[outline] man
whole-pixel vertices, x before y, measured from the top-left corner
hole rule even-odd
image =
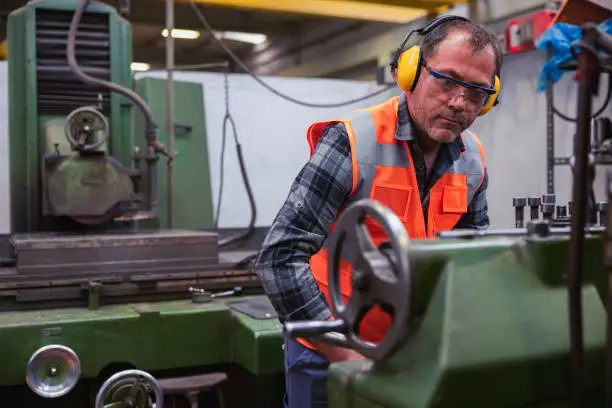
[[[437,231],[454,228],[488,228],[486,192],[488,181],[482,148],[475,135],[467,130],[490,100],[502,56],[494,35],[484,28],[463,19],[456,19],[439,24],[425,34],[420,47],[419,69],[413,81],[407,86],[402,64],[407,64],[404,52],[394,73],[397,82],[404,91],[401,96],[359,113],[357,119],[313,124],[307,133],[312,155],[293,182],[287,199],[273,223],[256,262],[255,269],[282,322],[300,320],[327,320],[332,316],[327,300],[325,240],[341,209],[357,198],[368,197],[389,206],[402,220],[411,238],[433,238]],[[286,382],[285,407],[325,407],[327,403],[326,380],[329,363],[363,358],[358,352],[319,341],[286,338],[284,347]],[[384,331],[388,321],[381,323],[376,316],[371,324]]]

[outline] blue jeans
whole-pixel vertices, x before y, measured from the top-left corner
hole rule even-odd
[[[302,345],[294,339],[286,336],[285,338],[284,361],[286,381],[286,391],[284,401],[284,408],[327,408],[327,375],[329,364],[324,358],[312,350]]]

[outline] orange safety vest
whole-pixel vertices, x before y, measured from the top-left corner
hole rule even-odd
[[[485,172],[484,152],[480,142],[473,132],[467,131],[461,135],[465,149],[449,170],[431,187],[426,225],[424,218],[413,161],[407,143],[395,139],[399,96],[395,97],[379,105],[359,111],[350,119],[313,123],[308,130],[307,136],[311,156],[326,126],[335,123],[343,123],[349,136],[352,161],[352,188],[347,206],[360,199],[366,198],[379,201],[394,211],[403,223],[411,239],[421,239],[436,238],[437,232],[452,229],[458,222],[483,181]],[[390,323],[390,317],[379,308],[375,307],[365,316],[360,327],[360,335],[365,340],[378,343],[382,340]],[[325,245],[310,258],[310,266],[316,282],[330,305],[327,271],[327,249]],[[340,290],[346,303],[351,292],[351,261],[343,258],[340,263]],[[365,224],[376,246],[387,238],[384,231],[371,220],[366,220]],[[303,339],[297,340],[313,350],[311,345]],[[333,231],[335,221],[328,232]]]

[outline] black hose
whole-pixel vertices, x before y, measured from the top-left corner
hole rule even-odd
[[[250,222],[246,230],[241,233],[232,236],[219,241],[218,246],[221,247],[250,236],[254,231],[256,219],[256,207],[253,192],[248,179],[248,176],[242,153],[241,145],[237,143],[236,147],[241,173],[248,196],[251,209],[251,217]]]
[[[230,112],[228,71],[226,69],[224,77],[225,97],[225,102],[226,112],[223,120],[222,139],[220,157],[220,176],[219,189],[214,226],[217,230],[219,221],[223,193],[224,179],[224,167],[225,149],[227,138],[227,126],[231,125],[233,137],[236,147],[237,155],[243,181],[248,197],[251,210],[251,218],[248,226],[243,232],[223,239],[218,242],[218,247],[226,246],[234,242],[241,240],[250,236],[254,231],[257,213],[256,205],[253,192],[249,181],[240,143],[238,137],[236,125]]]
[[[607,107],[611,97],[612,97],[612,71],[608,75],[608,86],[606,95],[604,101],[600,107],[596,112],[591,115],[591,120],[601,115]],[[577,122],[578,118],[572,118],[564,114],[558,110],[555,106],[553,100],[552,105],[553,112],[563,119],[570,122]]]

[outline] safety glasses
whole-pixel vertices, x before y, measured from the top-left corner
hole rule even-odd
[[[496,90],[492,87],[486,87],[457,79],[430,68],[424,60],[422,60],[422,65],[426,68],[430,75],[434,78],[439,89],[450,97],[456,97],[461,90],[465,100],[465,101],[475,106],[483,106],[486,102],[489,96],[495,94]]]

